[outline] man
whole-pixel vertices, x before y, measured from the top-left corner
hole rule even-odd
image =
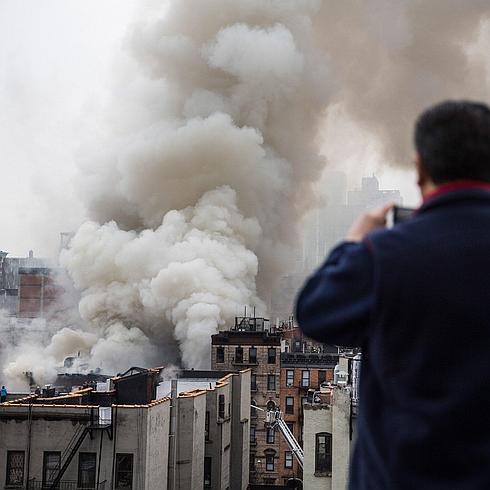
[[[327,343],[362,348],[358,437],[351,464],[350,489],[459,489],[490,489],[490,110],[486,105],[462,101],[451,101],[434,106],[420,116],[415,128],[416,166],[423,203],[410,219],[390,229],[384,229],[389,205],[364,215],[354,223],[345,241],[332,251],[324,264],[307,282],[298,299],[296,315],[299,325],[307,336]]]
[[[7,390],[5,386],[2,386],[1,390],[0,388],[0,403],[4,403],[6,401],[7,397]]]

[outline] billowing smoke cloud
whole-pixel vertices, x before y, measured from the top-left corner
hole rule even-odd
[[[120,351],[113,342],[112,321],[138,329],[162,353],[162,359],[178,343],[184,366],[201,368],[209,366],[210,336],[229,323],[249,305],[264,315],[268,310],[257,290],[257,283],[270,286],[285,263],[299,217],[312,198],[311,184],[320,177],[324,164],[314,143],[317,125],[325,109],[328,92],[326,60],[312,43],[312,21],[320,6],[319,1],[287,2],[178,2],[172,2],[161,18],[155,16],[135,28],[128,42],[137,65],[128,107],[120,109],[115,134],[103,154],[92,157],[82,164],[82,192],[93,220],[81,227],[60,260],[82,292],[80,311],[84,320],[99,327],[103,338],[116,353]]]
[[[80,191],[91,220],[82,225],[60,259],[82,294],[79,309],[84,322],[79,329],[59,330],[43,356],[58,360],[69,351],[82,351],[87,366],[119,371],[131,364],[178,362],[190,367],[207,367],[209,360],[209,337],[250,304],[265,314],[275,278],[290,267],[290,248],[303,212],[315,202],[312,186],[319,180],[325,163],[318,153],[318,127],[333,102],[382,142],[387,163],[402,165],[411,160],[411,127],[416,114],[425,106],[447,97],[486,98],[487,82],[483,57],[472,56],[472,47],[487,31],[488,1],[418,0],[329,1],[311,0],[173,0],[169,2],[148,2],[142,19],[131,29],[126,45],[131,58],[125,61],[107,121],[111,129],[87,152],[80,166]],[[19,370],[27,350],[10,365],[11,373]]]
[[[457,0],[435,0],[428,2],[421,0],[375,0],[367,2],[352,0],[338,2],[325,0],[316,22],[315,38],[323,50],[329,54],[338,89],[330,101],[340,104],[354,120],[381,141],[385,163],[392,165],[410,166],[413,160],[412,129],[416,116],[428,106],[448,98],[468,98],[490,101],[488,94],[489,36],[490,4],[485,0],[475,0],[464,2]]]
[[[82,317],[90,323],[99,325],[102,330],[116,319],[128,325],[136,325],[160,346],[174,343],[174,338],[179,341],[184,361],[189,366],[205,365],[209,358],[205,354],[209,349],[210,335],[232,318],[243,305],[254,305],[264,312],[265,308],[255,291],[255,279],[258,268],[257,256],[250,250],[260,242],[261,230],[257,220],[243,218],[236,205],[236,193],[229,187],[220,187],[204,194],[194,207],[168,212],[159,227],[138,232],[121,230],[114,221],[101,226],[94,222],[85,223],[74,238],[69,251],[62,253],[63,262],[73,276],[76,286],[85,292],[79,306]],[[99,342],[93,354],[101,363],[108,357],[117,356],[120,349],[114,343],[115,333],[120,335],[125,328],[119,327],[116,332],[110,326],[104,333],[105,340]],[[127,343],[132,350],[136,339],[127,337]],[[170,360],[166,351],[166,362]]]

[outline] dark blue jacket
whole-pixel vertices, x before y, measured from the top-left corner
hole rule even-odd
[[[468,188],[440,194],[426,202],[413,218],[391,229],[372,232],[363,243],[344,242],[334,249],[324,264],[307,282],[298,299],[296,315],[299,325],[307,336],[330,344],[362,347],[363,357],[361,371],[358,437],[351,466],[350,489],[408,489],[413,490],[490,489],[490,192],[481,188]]]

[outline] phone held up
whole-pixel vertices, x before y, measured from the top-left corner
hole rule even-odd
[[[388,227],[391,227],[408,219],[411,218],[415,210],[414,208],[410,208],[398,206],[394,206],[388,218]]]

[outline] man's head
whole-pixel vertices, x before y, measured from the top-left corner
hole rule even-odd
[[[447,101],[436,105],[423,112],[418,118],[415,128],[415,144],[418,155],[419,184],[422,188],[429,183],[435,186],[457,180],[474,180],[490,182],[490,108],[484,104],[466,101]]]

